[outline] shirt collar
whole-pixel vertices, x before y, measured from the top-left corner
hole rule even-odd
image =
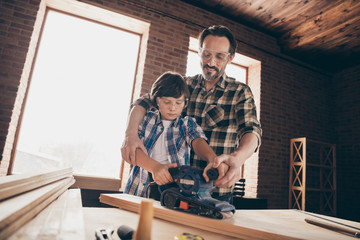
[[[155,124],[157,125],[162,124],[161,116],[159,110],[157,110],[153,112],[156,113],[157,117],[156,115]],[[173,126],[177,127],[179,124],[181,115],[180,115],[175,119],[174,119],[170,125],[170,127],[174,127]]]

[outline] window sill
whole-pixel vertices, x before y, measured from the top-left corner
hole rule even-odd
[[[120,186],[121,182],[120,178],[116,178],[104,177],[89,175],[77,174],[73,174],[74,177],[76,181],[71,187],[72,188],[88,189],[97,190],[118,191],[120,190]]]

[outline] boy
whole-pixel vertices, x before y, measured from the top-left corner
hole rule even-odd
[[[213,162],[216,155],[207,143],[207,139],[203,131],[193,118],[189,117],[182,117],[181,114],[187,104],[189,96],[189,89],[180,73],[166,72],[157,79],[152,86],[150,97],[151,100],[157,108],[147,112],[138,129],[138,134],[147,151],[148,155],[144,153],[141,149],[136,149],[136,164],[133,168],[126,186],[124,193],[131,194],[143,197],[147,197],[147,186],[152,179],[159,185],[163,185],[173,181],[168,169],[177,166],[190,164],[190,147],[192,147],[195,153],[201,158],[205,160],[209,163]],[[150,196],[158,200],[158,193],[152,193],[155,188],[151,188],[150,192]]]

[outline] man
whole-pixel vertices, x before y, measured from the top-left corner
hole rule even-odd
[[[209,144],[218,156],[213,162],[207,163],[201,160],[192,152],[192,160],[191,165],[201,168],[217,167],[219,171],[219,178],[214,182],[217,187],[212,195],[220,200],[232,201],[232,185],[240,179],[240,168],[243,164],[258,148],[261,142],[261,137],[262,131],[256,115],[256,108],[251,90],[248,86],[236,81],[225,74],[226,66],[234,59],[236,48],[236,41],[229,29],[223,26],[212,26],[203,30],[199,36],[199,53],[201,57],[201,65],[203,73],[196,76],[185,78],[190,91],[190,98],[185,114],[194,118],[204,131],[206,136],[209,140]],[[145,150],[137,136],[137,132],[138,126],[145,114],[147,109],[151,106],[151,102],[148,98],[144,97],[135,102],[135,106],[130,113],[125,140],[121,150],[123,159],[130,163],[135,163],[135,153],[136,147]]]

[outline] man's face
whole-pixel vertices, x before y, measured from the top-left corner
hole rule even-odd
[[[183,109],[185,105],[185,97],[183,94],[180,98],[166,97],[157,97],[157,102],[161,115],[161,119],[164,120],[173,120],[177,118],[182,112]]]
[[[203,75],[206,80],[209,81],[219,80],[220,76],[222,76],[225,70],[227,64],[231,61],[233,57],[230,57],[229,51],[230,47],[230,42],[226,37],[222,37],[210,35],[208,35],[204,40],[202,47],[200,51],[201,61],[201,66],[203,71]]]

